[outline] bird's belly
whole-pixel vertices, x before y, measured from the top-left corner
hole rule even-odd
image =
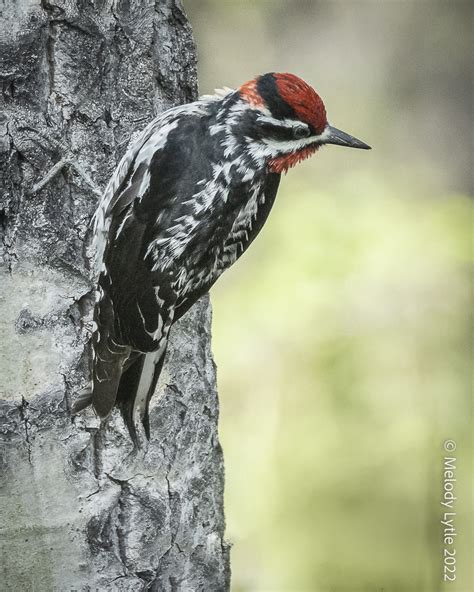
[[[225,236],[215,235],[201,252],[192,253],[178,273],[178,285],[180,293],[188,294],[210,288],[225,270],[229,268],[244,252],[257,233],[252,231],[254,217],[236,217],[236,222],[233,226],[231,232]]]
[[[177,284],[179,294],[190,294],[194,292],[202,290],[204,287],[209,288],[213,285],[223,272],[233,264],[246,248],[240,240],[235,242],[227,240],[218,245],[214,245],[207,250],[196,262],[189,261],[187,265],[182,267],[178,275]]]

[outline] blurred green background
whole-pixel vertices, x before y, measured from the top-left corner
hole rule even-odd
[[[213,331],[221,404],[220,430],[226,461],[227,538],[232,542],[233,592],[472,591],[471,505],[472,501],[469,278],[471,226],[472,17],[470,1],[330,1],[288,0],[258,1],[188,0],[185,4],[198,43],[200,90],[207,93],[220,86],[238,86],[255,75],[269,71],[289,71],[304,77],[324,98],[331,123],[373,145],[371,153],[328,146],[284,177],[274,210],[258,241],[213,290]],[[442,584],[442,484],[443,442],[449,437],[457,442],[456,523],[457,582]]]

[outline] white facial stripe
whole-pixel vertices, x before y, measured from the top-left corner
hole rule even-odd
[[[295,129],[304,128],[309,129],[309,126],[302,122],[301,121],[288,118],[282,119],[277,119],[270,116],[259,116],[257,122],[259,123],[272,125],[276,127],[291,129]]]
[[[327,123],[326,127],[320,135],[314,137],[316,141],[323,142],[329,138],[330,134],[330,125],[331,124]]]
[[[278,150],[282,152],[290,152],[302,149],[311,144],[314,144],[317,140],[318,136],[311,136],[309,137],[296,140],[282,141],[276,139],[268,138],[263,138],[262,141],[264,144],[270,148]]]
[[[258,111],[263,114],[263,116],[273,119],[271,112],[265,105],[257,105],[259,106],[254,106],[253,109]]]

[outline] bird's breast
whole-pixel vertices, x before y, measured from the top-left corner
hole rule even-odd
[[[178,284],[181,290],[187,293],[202,289],[205,285],[210,287],[226,269],[232,265],[246,249],[261,227],[260,216],[265,206],[265,194],[263,181],[238,187],[228,188],[227,195],[223,189],[220,196],[221,202],[214,207],[210,217],[204,216],[200,219],[196,218],[196,225],[189,239],[188,246],[183,254],[182,264],[178,272]]]

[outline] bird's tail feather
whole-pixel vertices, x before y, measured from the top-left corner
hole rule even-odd
[[[102,418],[107,417],[113,408],[116,402],[117,393],[124,367],[131,353],[131,348],[116,343],[108,334],[107,336],[94,344],[94,360],[92,404],[98,415]]]
[[[93,388],[94,380],[89,385],[78,391],[77,396],[74,402],[73,402],[71,410],[73,414],[76,414],[93,404],[94,394],[94,386]],[[123,364],[122,372],[125,372],[132,364],[140,354],[138,352],[132,351]],[[118,383],[116,383],[118,388]]]
[[[77,413],[92,404],[99,417],[106,418],[115,405],[119,408],[132,440],[136,446],[140,447],[136,421],[140,420],[143,425],[146,437],[150,439],[149,414],[149,404],[156,387],[163,365],[166,349],[166,342],[156,352],[144,353],[133,351],[121,345],[120,351],[117,345],[99,347],[95,349],[94,372],[92,386],[79,392],[76,400],[73,405],[73,413]]]
[[[143,415],[141,418],[142,423],[144,427],[145,433],[148,440],[150,439],[149,410],[149,406],[150,400],[153,395],[155,391],[158,380],[161,374],[166,352],[166,347],[155,365],[154,375],[149,387],[145,402]]]
[[[78,413],[87,407],[92,404],[93,393],[92,386],[81,389],[78,393],[78,395],[72,406],[72,412],[74,415]]]
[[[137,432],[134,417],[134,398],[133,394],[136,390],[139,383],[146,354],[140,354],[130,365],[124,373],[122,374],[118,389],[116,404],[119,408],[132,440],[137,447],[139,445]]]
[[[119,408],[132,440],[136,446],[140,446],[137,430],[136,419],[140,419],[148,440],[150,436],[149,421],[149,403],[157,384],[162,369],[166,348],[165,346],[154,352],[139,354],[136,358],[122,374],[118,388],[116,404]]]

